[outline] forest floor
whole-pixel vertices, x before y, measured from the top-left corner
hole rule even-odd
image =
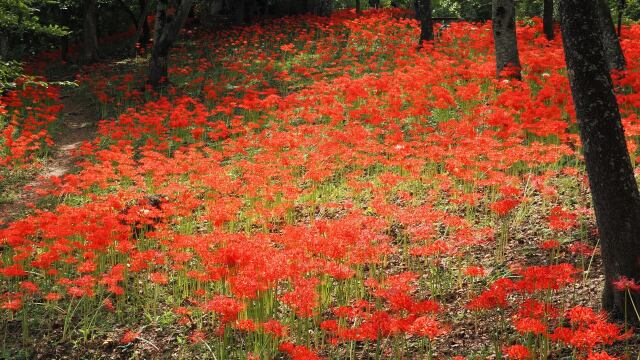
[[[366,11],[363,16],[341,11],[328,18],[304,16],[217,31],[188,30],[171,54],[170,85],[159,94],[145,88],[145,57],[100,63],[81,69],[77,88],[25,86],[0,99],[0,183],[2,187],[0,235],[0,358],[25,359],[177,359],[200,358],[223,359],[640,359],[640,337],[627,321],[614,321],[601,311],[602,265],[560,40],[547,41],[537,20],[517,24],[524,81],[495,79],[490,25],[457,23],[439,31],[435,45],[417,49],[418,23],[401,10]],[[614,80],[635,172],[640,172],[640,25],[625,27],[623,42],[630,70]],[[43,70],[53,61],[46,57],[32,66]],[[628,320],[637,316],[629,303]]]
[[[58,124],[59,128],[53,133],[54,146],[49,156],[41,159],[41,163],[39,167],[19,172],[3,184],[4,199],[0,203],[0,224],[7,223],[22,217],[33,209],[41,197],[38,192],[45,191],[50,185],[49,180],[53,177],[60,177],[72,171],[76,158],[74,152],[83,142],[90,142],[95,138],[98,120],[98,116],[95,103],[86,95],[80,94],[80,90],[74,87],[64,87],[59,100],[63,107]]]

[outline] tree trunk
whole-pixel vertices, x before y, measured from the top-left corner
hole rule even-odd
[[[618,33],[617,31],[618,38],[621,38],[622,34],[622,21],[624,9],[626,6],[626,0],[618,0],[617,2],[618,28]]]
[[[545,35],[548,40],[554,40],[554,0],[544,0],[543,19],[543,28]]]
[[[156,89],[160,88],[166,84],[168,79],[168,49],[160,49],[153,48],[157,51],[152,51],[149,68],[149,83]]]
[[[234,0],[232,3],[233,20],[233,24],[237,26],[239,26],[244,25],[245,19],[245,0]]]
[[[421,47],[424,41],[430,41],[434,39],[433,22],[432,17],[431,0],[415,0],[416,13],[417,17],[420,22],[421,26],[421,31],[419,43]]]
[[[0,30],[0,59],[6,60],[8,59],[9,51],[9,37],[7,32],[3,31]]]
[[[83,52],[82,61],[85,63],[91,63],[99,60],[97,29],[97,0],[84,0],[83,30]]]
[[[492,7],[493,32],[495,45],[496,63],[497,77],[503,76],[520,79],[521,78],[520,67],[521,67],[519,58],[516,34],[515,9],[515,0],[492,0]]]
[[[154,39],[149,66],[148,81],[150,85],[157,89],[166,84],[168,76],[168,63],[169,51],[178,37],[179,33],[183,26],[188,16],[194,0],[182,0],[179,5],[172,18],[169,18],[168,9],[168,0],[157,0],[157,9],[155,19]]]
[[[138,17],[137,28],[138,34],[136,34],[138,41],[143,48],[147,47],[150,41],[151,35],[149,24],[147,18],[151,11],[152,0],[139,0],[140,16]],[[140,25],[142,22],[142,32],[140,33]]]
[[[136,26],[136,30],[137,28],[138,19],[137,17],[128,5],[123,1],[125,0],[118,0],[118,4],[119,3],[121,8],[125,11],[130,18],[133,25]]]
[[[67,35],[63,36],[59,39],[60,51],[61,60],[67,63],[68,63],[72,62],[69,56],[69,37],[70,36]]]
[[[256,0],[244,0],[245,4],[245,19],[246,23],[251,24],[255,22],[259,14],[258,11],[258,5]]]
[[[357,0],[355,1],[356,13],[357,15],[361,15],[362,13],[361,0]]]
[[[147,18],[151,10],[152,0],[139,0],[140,9],[140,13],[135,24],[136,28],[136,32],[132,40],[131,51],[135,56],[136,50],[136,45],[139,44],[142,48],[146,48],[149,42],[150,33]]]
[[[146,17],[144,18],[142,33],[139,39],[140,44],[145,48],[149,45],[151,38],[151,31],[149,23]],[[148,2],[151,3],[151,1]]]
[[[620,320],[624,315],[625,293],[614,289],[613,282],[623,276],[640,282],[640,196],[630,160],[607,62],[602,38],[599,31],[598,0],[562,0],[559,7],[563,42],[570,83],[582,141],[585,161],[599,233],[602,259],[604,264],[605,284],[603,295],[603,307]],[[635,304],[640,304],[640,294],[634,293]]]
[[[375,8],[379,8],[380,6],[380,0],[369,0],[369,3],[370,7]]]
[[[622,49],[617,35],[615,29],[610,9],[607,0],[597,0],[598,10],[598,16],[602,40],[606,53],[610,70],[622,70],[626,67],[626,63]]]
[[[319,16],[327,17],[331,15],[332,9],[332,0],[316,0],[311,2],[312,7],[311,12],[316,15]]]

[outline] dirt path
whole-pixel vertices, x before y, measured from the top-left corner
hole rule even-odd
[[[94,105],[75,88],[63,89],[60,100],[64,105],[61,129],[55,137],[55,148],[50,158],[46,160],[41,170],[20,189],[14,201],[0,204],[0,224],[7,223],[20,217],[30,205],[38,200],[37,190],[45,187],[48,179],[54,176],[61,176],[69,173],[72,169],[76,159],[73,155],[74,150],[78,148],[83,142],[92,140],[95,136],[97,128],[98,115]]]

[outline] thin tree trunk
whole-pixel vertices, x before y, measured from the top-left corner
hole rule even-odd
[[[543,19],[543,28],[545,35],[548,40],[554,40],[554,0],[544,0]]]
[[[419,42],[420,46],[426,41],[430,41],[434,39],[433,23],[432,16],[431,0],[416,0],[415,3],[416,10],[416,14],[421,25],[421,31],[420,38]]]
[[[9,50],[9,38],[8,34],[4,31],[0,31],[0,59],[8,60]]]
[[[118,0],[118,4],[119,3],[121,8],[125,11],[130,18],[133,25],[137,28],[138,18],[131,9],[124,1],[125,0]]]
[[[145,18],[143,24],[143,28],[141,36],[139,41],[141,45],[145,48],[149,45],[151,38],[151,31],[149,23],[146,17]],[[151,3],[151,1],[148,2]]]
[[[132,54],[136,54],[136,45],[140,44],[141,47],[146,48],[149,41],[149,26],[147,21],[147,17],[151,11],[152,1],[148,0],[140,0],[140,13],[135,24],[136,28],[136,32],[132,40],[131,48]]]
[[[369,3],[370,7],[375,8],[379,8],[380,6],[380,0],[369,0]]]
[[[264,18],[268,18],[270,14],[269,1],[263,1],[264,6],[263,9],[263,16]],[[307,2],[308,4],[308,1]]]
[[[622,21],[624,9],[626,6],[626,0],[619,0],[617,1],[618,23],[618,33],[617,31],[618,38],[621,38],[622,34]]]
[[[83,30],[83,54],[82,59],[84,63],[91,63],[99,60],[97,29],[97,0],[85,0],[84,3]]]
[[[59,39],[60,51],[61,60],[70,64],[71,60],[69,56],[69,35],[64,35]]]
[[[232,4],[233,20],[233,24],[239,26],[244,25],[245,19],[245,0],[234,0]]]
[[[257,8],[257,4],[258,5],[256,0],[245,0],[245,17],[246,23],[251,24],[255,22],[258,14]]]
[[[361,15],[362,13],[361,0],[357,0],[355,1],[356,13],[357,15]]]
[[[316,15],[326,17],[330,16],[332,12],[332,1],[330,0],[316,0],[315,3],[316,7],[315,11]]]
[[[605,277],[605,286],[603,294],[603,307],[619,320],[623,318],[626,294],[615,289],[613,282],[623,276],[640,282],[640,197],[625,139],[619,111],[614,93],[600,30],[597,0],[562,0],[559,5],[562,35],[569,77],[580,133],[599,234]],[[634,293],[635,304],[640,304],[640,294]]]
[[[496,63],[497,77],[504,76],[520,79],[521,78],[519,54],[517,44],[515,14],[515,0],[492,0],[492,8],[493,32],[495,45]]]
[[[617,35],[615,29],[610,9],[607,0],[597,0],[599,25],[600,27],[602,40],[606,53],[610,70],[622,70],[626,68],[626,63],[622,49]]]
[[[167,13],[168,9],[168,0],[158,0],[155,21],[154,39],[149,66],[148,81],[150,85],[157,89],[166,83],[168,76],[168,63],[169,51],[178,37],[180,31],[183,27],[188,16],[194,0],[182,0],[179,5],[173,17],[170,20]]]

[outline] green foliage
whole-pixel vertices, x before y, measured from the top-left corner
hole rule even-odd
[[[434,12],[435,16],[454,16],[469,20],[488,20],[491,16],[491,0],[440,0],[434,2]]]
[[[38,14],[43,6],[55,4],[54,0],[0,0],[0,31],[12,34],[28,32],[32,32],[37,33],[55,36],[62,36],[67,34],[67,30],[56,24],[43,24],[40,20]]]
[[[629,18],[631,20],[636,21],[640,20],[640,0],[627,0],[627,4],[625,9],[624,12],[625,17]]]
[[[543,0],[529,0],[525,1],[519,1],[517,4],[518,8],[517,9],[517,14],[519,18],[542,17],[544,4]]]
[[[18,77],[22,74],[22,67],[20,62],[14,61],[4,61],[0,60],[0,91],[6,87],[10,87],[10,82],[14,79]]]

